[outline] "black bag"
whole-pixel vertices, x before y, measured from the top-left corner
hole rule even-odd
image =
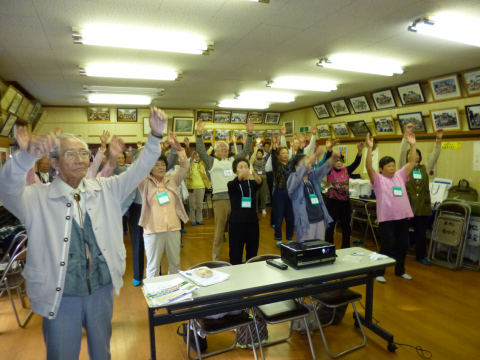
[[[190,333],[190,347],[198,354],[199,352],[196,347],[195,336],[194,330],[188,328],[188,323],[183,323],[178,327],[177,331],[177,335],[182,336],[185,343],[187,344],[187,331],[191,332]],[[200,336],[198,336],[198,340],[200,348],[200,352],[206,351],[207,347],[207,339]],[[182,333],[180,333],[180,328],[182,328]]]
[[[468,201],[476,202],[478,197],[478,195],[477,191],[469,186],[469,182],[467,180],[463,179],[459,181],[458,186],[454,186],[450,189],[448,194],[448,198],[459,198]]]

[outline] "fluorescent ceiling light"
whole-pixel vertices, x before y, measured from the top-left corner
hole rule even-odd
[[[247,0],[253,2],[257,2],[269,4],[270,2],[270,0]]]
[[[400,63],[388,60],[348,54],[340,54],[332,56],[330,59],[321,59],[316,65],[326,68],[358,72],[388,76],[392,76],[394,73],[399,74],[403,73]]]
[[[235,97],[236,99],[240,100],[263,101],[277,103],[275,102],[289,103],[295,101],[295,97],[291,94],[281,93],[270,92],[254,91],[246,91]]]
[[[111,104],[134,105],[149,105],[151,102],[151,98],[147,96],[141,95],[136,95],[104,94],[95,94],[90,96],[87,100],[89,103],[96,104]]]
[[[457,13],[440,13],[440,14],[432,16],[427,15],[414,21],[412,25],[408,27],[408,30],[413,32],[452,41],[480,47],[480,20]]]
[[[105,25],[89,25],[81,30],[73,29],[73,40],[75,44],[93,45],[115,47],[162,51],[185,53],[193,54],[208,55],[209,51],[213,50],[213,43],[207,43],[201,36],[189,34],[173,32],[162,31],[151,29]]]
[[[268,103],[257,100],[223,100],[217,105],[218,107],[231,108],[237,108],[258,109],[264,109],[269,108],[269,104]]]
[[[268,82],[267,87],[290,89],[329,92],[333,90],[337,90],[337,87],[335,83],[331,81],[305,78],[287,77],[276,78],[273,82]]]
[[[164,96],[164,89],[156,88],[147,88],[125,87],[98,86],[83,85],[83,92],[87,94],[132,94],[141,95],[160,96]]]
[[[121,78],[136,79],[159,80],[176,80],[178,76],[176,72],[172,69],[150,66],[144,66],[121,64],[91,64],[79,70],[80,75],[99,77],[106,77]]]

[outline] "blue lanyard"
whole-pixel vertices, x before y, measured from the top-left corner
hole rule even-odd
[[[249,189],[249,196],[251,199],[251,190],[248,179],[247,182]],[[239,184],[240,190],[241,188],[242,198],[244,197],[243,194],[243,190],[241,186],[241,184]]]
[[[286,176],[286,179],[287,181],[290,173],[290,169],[288,165],[289,164],[285,165],[284,171],[284,172]],[[286,167],[287,170],[285,170]]]

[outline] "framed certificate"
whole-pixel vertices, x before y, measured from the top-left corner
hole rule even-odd
[[[11,131],[17,120],[17,116],[10,114],[7,119],[7,120],[0,130],[0,136],[3,136],[8,137]]]
[[[8,109],[8,113],[9,112],[15,115],[20,105],[23,98],[23,96],[21,93],[17,92],[13,100]]]
[[[1,109],[5,111],[7,111],[16,95],[18,91],[14,88],[14,87],[10,86],[9,87],[5,93],[1,100]]]

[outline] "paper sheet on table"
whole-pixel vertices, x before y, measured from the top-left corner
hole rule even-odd
[[[146,284],[144,285],[146,297],[154,304],[152,305],[159,306],[166,304],[186,301],[193,300],[192,293],[199,288],[198,287],[182,278],[179,277],[169,281],[164,281]]]
[[[351,262],[358,263],[362,260],[363,256],[359,256],[347,255],[341,260]]]
[[[389,259],[389,257],[385,255],[380,254],[376,252],[373,253],[369,255],[370,260],[382,260]]]
[[[212,285],[228,280],[229,274],[210,269],[212,271],[212,275],[208,277],[202,277],[196,274],[196,270],[202,269],[203,268],[208,269],[208,267],[203,267],[187,271],[178,271],[181,275],[198,285],[204,287]]]

